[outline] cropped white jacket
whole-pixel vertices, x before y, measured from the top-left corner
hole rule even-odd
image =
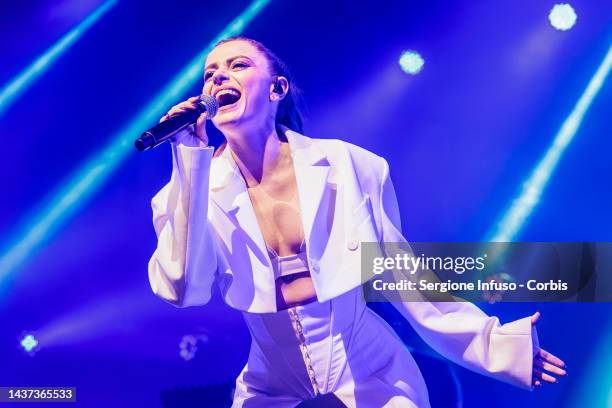
[[[275,283],[268,253],[243,179],[228,147],[217,157],[213,158],[213,148],[200,146],[192,140],[172,145],[173,165],[171,180],[152,199],[153,218],[158,244],[148,266],[149,280],[154,293],[176,306],[202,305],[210,301],[212,284],[217,283],[227,304],[241,310],[254,313],[276,312]],[[322,302],[345,293],[368,280],[368,275],[361,273],[361,242],[406,242],[401,232],[400,213],[386,160],[362,148],[340,140],[314,139],[283,128],[290,146],[295,172],[310,271],[318,300]],[[530,390],[533,359],[537,346],[537,335],[528,317],[501,326],[498,318],[488,316],[473,304],[466,302],[394,302],[395,306],[425,340],[442,355],[470,369]]]

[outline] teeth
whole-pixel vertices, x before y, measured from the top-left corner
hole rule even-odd
[[[225,94],[232,94],[230,95],[240,96],[240,93],[237,91],[233,89],[226,89],[219,91],[216,95],[217,97],[221,96]]]

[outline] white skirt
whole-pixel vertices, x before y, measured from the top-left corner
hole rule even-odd
[[[361,286],[324,303],[315,302],[273,313],[261,314],[242,312],[252,336],[252,341],[248,362],[237,379],[233,407],[293,407],[320,394],[332,393],[348,407],[429,407],[428,393],[424,380],[412,356],[388,324],[365,305]]]

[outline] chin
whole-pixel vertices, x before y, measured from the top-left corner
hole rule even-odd
[[[223,128],[230,129],[235,129],[240,126],[243,126],[247,124],[252,122],[254,118],[252,113],[246,113],[246,109],[242,104],[237,106],[226,110],[228,111],[219,111],[213,120],[213,122],[220,131],[223,131]]]
[[[242,115],[243,112],[238,108],[233,108],[226,111],[218,112],[216,116],[213,120],[213,122],[217,127],[235,124],[241,121]]]

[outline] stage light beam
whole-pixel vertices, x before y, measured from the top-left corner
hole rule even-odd
[[[108,0],[100,6],[86,18],[58,41],[42,55],[7,84],[0,92],[0,117],[4,113],[15,100],[39,77],[50,68],[52,64],[74,44],[86,31],[116,4],[118,0]]]
[[[78,169],[52,194],[51,198],[16,237],[1,254],[0,261],[0,283],[4,282],[15,269],[31,258],[34,253],[45,242],[81,208],[101,186],[128,154],[134,151],[133,140],[145,129],[152,124],[193,85],[197,80],[201,80],[205,58],[215,44],[222,39],[240,34],[244,29],[262,10],[271,0],[255,0],[239,15],[190,62],[166,87],[161,90],[151,103],[144,107],[128,125],[114,136],[112,142]]]
[[[612,45],[575,106],[573,110],[563,123],[555,137],[552,144],[532,172],[530,176],[524,183],[520,195],[515,199],[498,224],[493,232],[488,235],[487,241],[498,242],[512,242],[518,234],[537,205],[547,184],[566,149],[573,139],[592,102],[603,85],[612,65]]]

